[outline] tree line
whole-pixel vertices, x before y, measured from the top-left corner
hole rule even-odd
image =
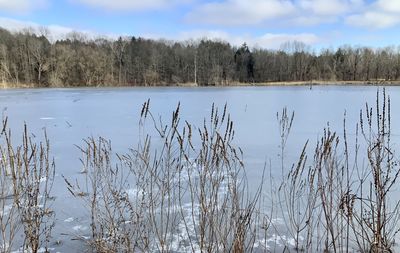
[[[376,49],[365,47],[342,46],[336,49],[322,49],[317,53],[308,46],[300,42],[287,42],[278,50],[251,48],[245,44],[238,47],[222,41],[207,40],[178,42],[163,40],[156,40],[133,37],[120,37],[116,39],[102,38],[90,39],[82,33],[73,32],[64,39],[51,42],[47,32],[35,33],[28,30],[14,33],[0,27],[0,83],[27,84],[38,87],[104,86],[164,86],[189,83],[205,86],[218,86],[236,83],[286,82],[295,81],[359,81],[400,80],[400,47],[388,47]]]

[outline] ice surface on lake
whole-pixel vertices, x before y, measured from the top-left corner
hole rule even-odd
[[[343,133],[343,118],[345,111],[350,145],[356,123],[359,119],[360,109],[365,108],[365,102],[374,105],[377,87],[366,87],[316,86],[311,90],[307,87],[272,87],[222,88],[148,88],[84,89],[66,89],[0,90],[0,110],[7,107],[6,113],[15,141],[19,141],[25,121],[37,140],[41,140],[45,128],[50,141],[51,155],[55,157],[56,167],[56,175],[51,194],[57,197],[52,206],[56,214],[57,222],[53,232],[54,240],[63,240],[63,244],[52,247],[61,252],[82,252],[85,242],[70,239],[78,234],[89,239],[90,216],[83,203],[74,199],[68,191],[61,175],[72,181],[84,178],[80,173],[82,166],[79,160],[82,155],[75,145],[83,145],[82,139],[91,136],[95,137],[102,136],[112,141],[113,150],[120,153],[127,152],[128,148],[135,148],[140,138],[138,125],[142,104],[150,98],[150,107],[154,115],[162,117],[166,123],[170,122],[171,113],[180,101],[182,119],[192,123],[195,131],[202,126],[204,117],[209,118],[212,103],[222,109],[226,102],[235,127],[235,143],[243,149],[247,176],[249,180],[249,187],[257,188],[265,163],[271,164],[272,176],[279,179],[280,171],[277,166],[280,140],[276,113],[281,112],[284,107],[295,111],[295,118],[285,155],[289,162],[297,158],[305,142],[309,139],[314,144],[321,136],[328,121],[331,129]],[[273,249],[273,244],[292,244],[294,239],[284,234],[271,234],[263,241],[255,241],[258,245]],[[392,115],[400,115],[400,87],[388,87],[386,93],[391,96],[392,108]],[[400,117],[392,117],[393,144],[398,147],[400,135]],[[173,246],[185,250],[185,245],[178,245],[179,241],[185,241],[187,233],[177,233]],[[127,193],[132,198],[138,193],[132,184]],[[275,217],[272,222],[277,225],[283,225],[284,220]],[[190,221],[196,218],[188,216],[188,229],[194,229]],[[155,136],[151,144],[160,145]],[[183,225],[179,224],[178,230],[183,231]]]

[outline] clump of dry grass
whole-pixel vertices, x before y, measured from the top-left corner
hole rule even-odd
[[[399,199],[393,191],[397,181],[399,180],[400,168],[399,161],[396,157],[391,142],[391,107],[390,98],[386,96],[385,90],[383,90],[383,100],[381,105],[379,93],[377,96],[375,114],[372,108],[367,105],[364,114],[360,114],[360,124],[361,134],[365,141],[366,145],[366,153],[368,164],[363,170],[359,179],[360,189],[357,195],[348,197],[353,203],[349,204],[352,215],[351,220],[355,225],[355,229],[361,239],[357,242],[363,250],[368,250],[372,252],[391,252],[393,249],[395,236],[399,232],[400,204]]]
[[[282,213],[286,221],[285,224],[287,232],[294,240],[294,250],[303,250],[309,247],[313,236],[312,231],[313,229],[312,218],[315,206],[316,195],[314,187],[314,174],[312,170],[307,173],[308,166],[306,168],[307,159],[306,150],[308,143],[308,141],[304,146],[297,163],[292,165],[290,171],[286,175],[285,160],[285,150],[294,120],[294,111],[289,115],[286,108],[284,108],[281,114],[277,114],[277,118],[280,132],[280,151],[279,155],[280,159],[282,176],[282,181],[278,189],[277,194],[279,209],[283,211]],[[304,244],[300,241],[304,234],[307,236]]]
[[[284,110],[279,119],[283,147],[281,151],[282,155],[283,181],[277,196],[281,214],[285,221],[288,233],[295,239],[294,250],[298,251],[347,252],[356,250],[362,252],[393,252],[395,235],[399,232],[400,202],[394,189],[400,173],[400,167],[391,143],[391,131],[390,100],[384,91],[382,104],[378,92],[375,110],[367,105],[365,112],[360,114],[360,121],[356,128],[356,137],[354,150],[349,150],[345,120],[344,124],[344,133],[342,137],[327,128],[315,147],[313,163],[307,163],[306,144],[301,153],[298,162],[292,166],[290,170],[286,172],[283,159],[284,146],[292,124],[292,120]],[[361,152],[365,149],[366,165],[360,165],[358,161]]]
[[[13,202],[13,182],[11,176],[11,168],[10,168],[6,157],[7,151],[3,145],[0,145],[0,152],[1,156],[0,161],[0,252],[10,253],[12,249],[19,226],[18,219],[18,212],[16,207]],[[3,127],[1,133],[1,137],[3,137],[6,130],[6,121],[3,121]]]
[[[81,149],[84,155],[83,163],[87,171],[88,183],[86,187],[66,181],[68,188],[74,196],[83,199],[91,214],[92,239],[89,241],[97,252],[130,252],[143,251],[170,252],[174,251],[227,252],[252,252],[258,226],[256,210],[261,188],[253,196],[249,192],[240,150],[231,145],[234,135],[233,124],[225,108],[221,114],[213,105],[209,122],[205,120],[203,126],[195,131],[194,127],[187,122],[181,123],[179,114],[180,106],[173,112],[170,123],[164,125],[161,120],[156,121],[150,110],[149,101],[144,104],[141,114],[142,131],[149,122],[157,131],[160,145],[156,147],[151,146],[151,136],[146,134],[137,147],[124,155],[113,155],[108,141],[101,138],[97,140],[91,138],[86,140],[85,147]]]
[[[11,132],[7,127],[7,119],[4,119],[1,135],[0,156],[1,154],[0,169],[0,216],[1,252],[11,252],[12,248],[15,244],[15,238],[21,227],[24,237],[22,251],[37,252],[42,248],[48,251],[48,246],[54,224],[54,213],[51,208],[51,199],[50,194],[55,171],[55,166],[49,155],[50,145],[46,134],[43,142],[35,143],[28,133],[26,125],[25,124],[22,139],[22,144],[18,146],[13,145],[11,136]]]
[[[89,242],[95,252],[135,252],[142,249],[138,244],[140,239],[146,237],[141,232],[140,227],[145,225],[141,213],[147,210],[139,203],[131,203],[129,196],[129,189],[130,171],[125,169],[122,165],[114,165],[113,162],[111,145],[110,141],[103,138],[96,139],[92,138],[85,139],[85,145],[80,148],[84,157],[81,160],[86,176],[86,183],[83,187],[77,183],[74,184],[65,179],[69,190],[75,197],[83,200],[90,213],[91,223],[92,238]]]

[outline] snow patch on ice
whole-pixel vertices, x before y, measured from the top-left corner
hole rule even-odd
[[[139,191],[135,188],[130,188],[132,189],[128,189],[127,188],[126,193],[129,197],[129,198],[133,198],[137,196],[138,192]]]
[[[39,183],[43,183],[47,181],[47,177],[41,177],[39,181]]]
[[[8,215],[13,206],[14,205],[5,205],[3,209],[4,210],[0,210],[0,214],[1,216],[5,216]]]
[[[285,223],[284,219],[280,218],[273,218],[272,220],[271,218],[271,223],[275,225],[285,225]]]
[[[88,229],[88,227],[87,226],[77,225],[71,228],[75,231],[84,231]]]
[[[69,223],[74,221],[74,218],[72,217],[70,217],[66,219],[65,218],[64,222]]]
[[[270,250],[273,247],[280,247],[289,246],[293,248],[297,247],[296,246],[296,242],[295,238],[286,236],[287,235],[282,235],[272,234],[272,236],[268,238],[264,239],[257,240],[254,244],[254,248]],[[300,236],[299,237],[300,244],[303,240],[304,242],[304,237]]]
[[[54,248],[46,248],[48,249],[41,247],[43,248],[39,248],[37,252],[38,253],[45,253],[50,251],[54,251],[56,249]],[[11,253],[32,253],[32,250],[30,249],[23,250],[22,248],[16,251],[12,251]]]

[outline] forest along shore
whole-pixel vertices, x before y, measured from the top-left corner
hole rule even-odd
[[[373,48],[344,46],[333,49],[322,49],[316,50],[303,43],[294,41],[285,43],[278,49],[251,48],[245,43],[240,46],[231,45],[227,42],[204,39],[179,42],[175,41],[146,39],[132,36],[120,37],[116,39],[106,38],[90,38],[83,34],[75,32],[68,34],[62,40],[51,40],[52,35],[45,31],[35,33],[29,30],[21,32],[13,32],[0,28],[0,87],[71,87],[146,86],[224,86],[271,85],[350,84],[398,85],[400,81],[400,50],[396,47]]]

